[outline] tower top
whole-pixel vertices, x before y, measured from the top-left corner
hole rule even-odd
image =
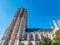
[[[17,17],[25,12],[27,12],[27,9],[25,8],[18,8],[18,9],[14,17]]]
[[[28,10],[25,8],[18,8],[18,10]]]

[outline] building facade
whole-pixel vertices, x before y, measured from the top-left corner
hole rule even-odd
[[[31,29],[27,28],[27,10],[24,8],[19,8],[14,17],[13,18],[13,19],[8,27],[5,32],[1,40],[1,43],[0,44],[3,45],[19,45],[17,44],[22,43],[22,45],[27,45],[29,41],[31,44],[32,45],[37,45],[38,41],[42,39],[42,36],[46,36],[47,38],[47,36],[51,39],[53,39],[54,35],[57,29],[58,31],[60,28],[59,29],[60,24],[59,26],[60,22],[58,22],[58,25],[53,19],[53,25],[54,23],[53,28],[49,29],[50,28],[39,28],[35,29],[29,28]]]

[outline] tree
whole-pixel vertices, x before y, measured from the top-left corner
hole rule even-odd
[[[60,45],[60,30],[57,30],[55,33],[55,37],[53,39],[53,45]]]
[[[51,39],[47,38],[49,37],[45,37],[42,39],[44,43],[44,45],[51,45]]]
[[[39,39],[38,45],[41,45],[41,41]]]
[[[43,39],[41,42],[41,45],[45,45],[45,41]]]
[[[39,41],[38,45],[51,45],[51,41],[52,43],[51,39],[50,39],[47,37],[43,37],[41,41]]]

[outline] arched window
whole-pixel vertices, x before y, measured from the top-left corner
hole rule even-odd
[[[30,34],[29,36],[29,40],[32,41],[34,40],[33,35],[34,34]]]
[[[44,37],[42,33],[41,34],[41,39],[43,39],[43,37]]]
[[[39,41],[39,39],[38,34],[35,34],[35,41]]]

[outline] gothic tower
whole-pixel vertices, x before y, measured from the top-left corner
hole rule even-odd
[[[13,19],[8,27],[5,32],[2,38],[1,45],[18,45],[20,38],[24,35],[26,27],[27,27],[26,22],[27,24],[27,12],[25,8],[19,8],[17,12],[16,13],[16,14],[13,18]]]

